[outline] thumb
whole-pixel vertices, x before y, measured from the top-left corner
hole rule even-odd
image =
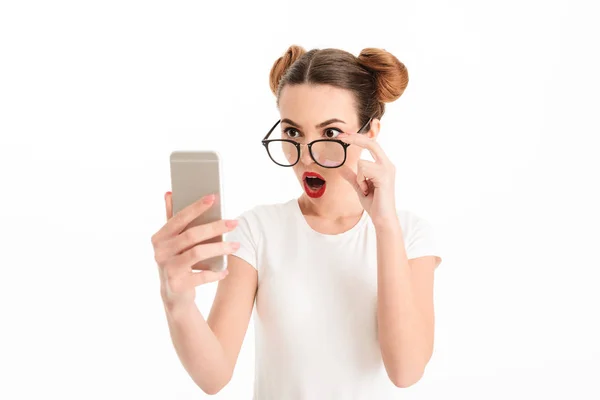
[[[172,194],[170,191],[165,193],[165,197],[166,215],[168,221],[172,216],[173,212],[171,211],[173,210],[172,205]]]
[[[340,172],[340,174],[344,180],[346,180],[354,189],[358,194],[364,194],[357,181],[357,174],[349,167],[345,165],[343,165],[343,166],[339,168]]]

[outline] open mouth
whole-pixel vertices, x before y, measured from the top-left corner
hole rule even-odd
[[[304,187],[305,191],[309,197],[316,198],[320,197],[324,194],[326,187],[326,182],[324,178],[320,175],[316,173],[312,172],[305,172],[303,175],[303,179]]]

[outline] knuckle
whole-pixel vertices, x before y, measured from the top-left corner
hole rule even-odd
[[[176,269],[171,267],[170,267],[165,270],[166,281],[167,280],[168,282],[172,282],[175,280],[176,276]]]
[[[216,221],[210,225],[210,234],[213,236],[219,234],[224,227],[225,227],[225,221],[221,220],[217,221]]]
[[[179,273],[179,269],[177,265],[172,263],[167,263],[169,264],[165,264],[164,271],[164,275],[167,280],[173,280],[178,277]]]
[[[166,254],[162,254],[155,257],[155,259],[159,268],[164,269],[168,269],[170,266],[170,259],[168,255]]]
[[[199,242],[207,239],[211,237],[214,231],[214,223],[210,223],[208,224],[202,225],[198,227],[199,231]]]
[[[227,230],[226,222],[224,221],[218,221],[214,223],[213,223],[210,230],[210,234],[211,238],[217,236],[221,234]]]
[[[185,217],[185,214],[182,209],[181,211],[179,211],[175,214],[172,217],[169,221],[168,224],[172,225],[173,226],[178,226],[182,224]]]
[[[162,266],[166,260],[168,256],[168,248],[166,248],[164,244],[158,243],[154,246],[154,259],[159,266]]]
[[[194,242],[197,238],[197,230],[195,229],[188,229],[181,234],[183,237],[184,241],[189,243]]]
[[[165,280],[166,285],[169,287],[170,291],[174,292],[175,293],[179,292],[179,284],[177,280],[173,277],[166,277]]]
[[[215,221],[208,225],[207,226],[207,233],[210,237],[214,237],[215,235],[219,234],[222,229],[223,226],[224,228],[224,222],[222,221]]]

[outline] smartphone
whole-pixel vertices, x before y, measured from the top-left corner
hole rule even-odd
[[[223,193],[221,159],[217,151],[173,151],[170,155],[170,163],[171,183],[173,215],[206,195],[215,194],[216,198],[212,206],[205,212],[193,220],[185,229],[186,230],[192,227],[213,222],[223,218]],[[207,270],[220,271],[226,268],[226,256],[217,256],[197,263],[191,268],[197,270]],[[221,235],[202,242],[209,243],[223,241],[223,236]]]

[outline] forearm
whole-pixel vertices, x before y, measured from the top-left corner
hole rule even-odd
[[[205,392],[209,394],[216,393],[225,386],[230,379],[232,373],[221,344],[208,325],[195,303],[172,306],[165,304],[165,310],[172,342],[182,364],[195,383]]]
[[[416,383],[421,377],[432,352],[433,343],[431,330],[415,303],[411,281],[411,272],[403,242],[403,234],[399,222],[395,219],[376,226],[377,240],[378,286],[377,320],[379,340],[383,359],[389,378],[398,386],[405,387]]]

